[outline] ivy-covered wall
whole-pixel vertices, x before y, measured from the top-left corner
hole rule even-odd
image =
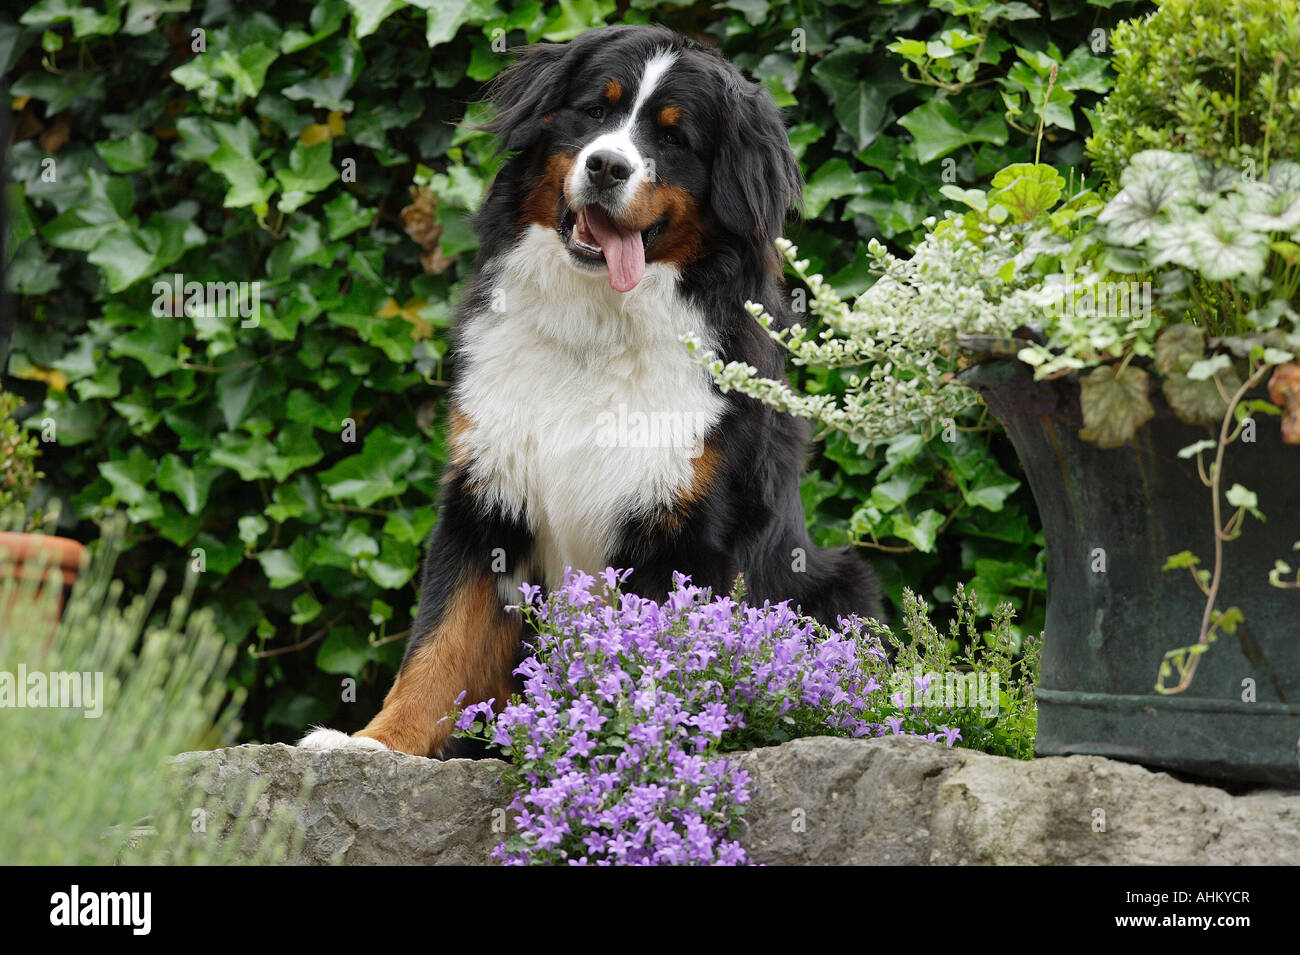
[[[196,600],[214,611],[227,640],[245,647],[231,679],[249,689],[246,734],[285,739],[312,720],[356,727],[388,688],[417,599],[415,575],[442,464],[449,322],[477,243],[466,223],[493,174],[492,142],[472,128],[481,89],[525,42],[564,41],[597,24],[660,21],[717,46],[777,97],[806,177],[806,218],[787,233],[845,296],[867,287],[863,248],[871,236],[905,248],[926,218],[949,205],[940,188],[971,186],[1009,162],[1032,158],[1041,123],[1044,160],[1082,175],[1089,108],[1109,87],[1108,29],[1150,5],[1112,0],[791,3],[564,0],[557,4],[484,0],[270,0],[42,0],[20,15],[0,14],[0,56],[13,123],[7,174],[6,282],[21,304],[4,360],[5,387],[27,398],[26,424],[43,435],[41,499],[62,498],[61,532],[90,540],[102,514],[124,509],[132,531],[120,570],[142,589],[156,567],[177,587],[189,566],[201,566]],[[910,435],[883,448],[852,448],[836,437],[819,450],[803,489],[810,520],[821,542],[861,542],[896,598],[904,582],[943,604],[958,580],[970,581],[986,604],[1012,599],[1026,631],[1040,627],[1044,562],[1031,500],[1001,433],[976,415],[943,435]],[[342,678],[357,678],[356,708],[342,704]],[[833,374],[804,387],[842,388]]]

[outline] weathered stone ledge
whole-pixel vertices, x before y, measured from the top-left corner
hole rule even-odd
[[[1300,791],[1263,790],[1237,795],[1102,757],[1080,756],[1014,761],[898,736],[875,740],[804,739],[734,757],[758,782],[742,840],[754,861],[770,864],[1109,864],[1190,865],[1297,864],[1300,860]],[[306,773],[315,780],[302,820],[305,831],[301,859],[305,863],[491,865],[490,851],[500,840],[507,799],[497,783],[503,763],[491,760],[438,762],[400,754],[359,750],[307,751],[276,743],[183,754],[174,761],[185,774],[211,771],[204,788],[219,799],[258,779],[268,784],[256,803],[254,820],[265,820],[276,803],[296,798]]]

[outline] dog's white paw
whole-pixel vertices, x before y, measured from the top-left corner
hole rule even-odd
[[[389,749],[378,740],[368,737],[351,736],[340,731],[316,726],[298,742],[298,747],[313,750],[332,750],[346,748],[385,750]]]

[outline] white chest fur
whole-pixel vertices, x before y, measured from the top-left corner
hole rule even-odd
[[[670,503],[691,484],[702,438],[723,413],[724,401],[681,344],[679,336],[690,331],[708,342],[709,334],[701,315],[676,292],[676,271],[668,265],[650,264],[640,285],[624,295],[611,289],[605,272],[583,272],[569,262],[559,238],[537,224],[503,257],[489,308],[471,318],[463,333],[455,398],[468,426],[461,438],[479,494],[528,526],[536,539],[532,559],[503,589],[510,590],[520,577],[558,587],[566,565],[598,573],[612,557],[618,528],[628,518]]]

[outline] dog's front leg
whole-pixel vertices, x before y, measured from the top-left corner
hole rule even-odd
[[[490,573],[466,571],[446,597],[446,605],[439,623],[409,643],[406,656],[381,711],[355,736],[375,740],[390,749],[422,756],[439,756],[454,727],[449,714],[463,690],[466,704],[493,699],[503,703],[511,693],[511,673],[520,642],[520,620],[503,611]]]
[[[453,475],[444,491],[439,522],[429,546],[422,578],[420,607],[399,673],[379,713],[353,737],[335,730],[315,729],[298,744],[306,748],[329,749],[350,746],[388,749],[423,756],[440,756],[455,725],[449,715],[462,691],[465,705],[495,699],[499,707],[510,695],[523,633],[523,619],[517,611],[506,611],[498,583],[505,580],[527,545],[526,534],[511,522],[485,517],[467,494],[459,475]]]

